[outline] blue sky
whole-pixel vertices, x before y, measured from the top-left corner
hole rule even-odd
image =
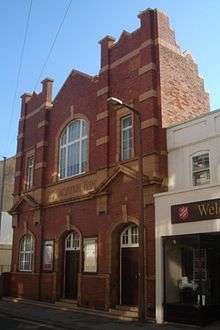
[[[220,49],[219,37],[220,33],[220,0],[211,0],[204,2],[200,0],[153,0],[149,1],[139,0],[73,0],[69,11],[50,58],[41,78],[48,76],[55,79],[54,90],[55,95],[73,68],[95,75],[99,69],[100,57],[99,40],[108,34],[118,38],[123,29],[131,31],[139,26],[137,15],[140,11],[150,7],[165,10],[170,17],[171,24],[175,30],[177,40],[183,50],[191,50],[199,66],[200,74],[204,77],[206,88],[210,94],[211,105],[212,109],[220,108],[220,93],[219,89],[220,71],[220,63],[219,59]],[[10,156],[16,152],[16,142],[17,128],[20,111],[20,95],[27,91],[32,91],[36,83],[49,49],[64,13],[68,0],[33,0],[30,22],[16,98],[13,107],[13,98],[15,93],[18,68],[30,0],[0,1],[0,33],[1,41],[0,64],[0,98],[1,102],[0,111],[0,155]],[[37,84],[36,92],[40,91],[40,84]]]

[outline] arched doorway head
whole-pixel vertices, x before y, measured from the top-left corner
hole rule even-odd
[[[65,251],[75,251],[80,250],[80,237],[79,233],[75,232],[77,231],[73,231],[71,232],[66,236],[65,241]]]

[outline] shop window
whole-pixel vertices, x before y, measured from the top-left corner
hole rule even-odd
[[[34,246],[34,241],[32,235],[28,234],[26,235],[24,235],[20,242],[19,257],[19,270],[22,271],[32,271],[33,264]]]
[[[62,179],[71,177],[80,174],[85,173],[87,168],[88,160],[88,125],[86,121],[82,119],[77,119],[79,120],[75,120],[68,125],[63,132],[60,139],[59,167],[59,178]]]
[[[201,324],[204,320],[203,315],[208,319],[206,320],[219,318],[220,298],[219,271],[220,272],[220,233],[211,233],[209,234],[196,234],[186,235],[164,238],[164,248],[165,294],[164,300],[165,312],[165,320],[178,321],[189,323]]]
[[[26,190],[30,190],[32,188],[33,184],[34,167],[34,157],[33,155],[27,158],[26,173]]]
[[[46,271],[52,271],[53,269],[53,253],[54,248],[53,243],[55,243],[51,240],[47,240],[49,241],[44,241],[43,250],[43,270]]]
[[[204,154],[197,155],[192,157],[192,171],[193,185],[196,186],[210,183],[210,168],[209,157],[209,153],[202,153]]]
[[[132,117],[133,116],[129,115],[128,116],[121,118],[121,159],[123,160],[127,160],[131,158],[132,157],[133,145],[133,130]]]
[[[84,241],[84,272],[97,272],[97,238],[85,238]]]

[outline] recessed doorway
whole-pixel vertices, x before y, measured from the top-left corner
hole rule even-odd
[[[120,243],[121,258],[120,267],[120,302],[122,305],[133,306],[138,306],[138,267],[139,235],[138,226],[134,225],[129,225],[131,226],[125,228],[121,234]]]
[[[78,286],[78,277],[80,261],[80,239],[79,234],[75,232],[71,232],[66,238],[65,241],[65,245],[64,266],[64,298],[73,300],[77,300]]]

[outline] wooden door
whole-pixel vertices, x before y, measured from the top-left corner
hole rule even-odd
[[[78,250],[67,250],[65,253],[65,298],[70,299],[77,300],[78,276],[79,268],[79,263],[80,251]]]
[[[138,247],[130,247],[126,248],[122,248],[121,251],[121,301],[122,305],[134,306],[138,305]]]

